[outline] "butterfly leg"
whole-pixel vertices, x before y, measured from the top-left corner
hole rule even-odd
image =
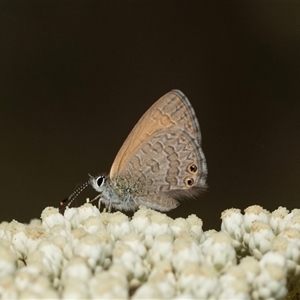
[[[89,203],[91,203],[95,201],[101,197],[101,194],[98,194],[96,197],[89,201]],[[99,199],[99,201],[100,201],[100,200]]]
[[[89,203],[91,203],[97,200],[98,199],[99,199],[98,202],[98,208],[100,211],[101,203],[101,197],[100,199],[101,195],[101,194],[97,195],[96,197],[89,201]]]

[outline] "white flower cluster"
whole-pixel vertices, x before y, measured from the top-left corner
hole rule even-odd
[[[100,212],[96,207],[88,203],[78,208],[68,208],[62,216],[56,208],[48,207],[42,213],[41,220],[34,220],[29,224],[23,224],[16,221],[0,223],[0,299],[191,299],[283,299],[296,288],[300,279],[300,210],[296,209],[290,212],[286,209],[281,207],[271,213],[259,206],[248,207],[243,214],[237,209],[230,209],[223,212],[221,231],[210,230],[203,233],[201,220],[193,214],[186,219],[180,218],[174,220],[161,213],[142,207],[130,219],[121,212],[111,213]]]

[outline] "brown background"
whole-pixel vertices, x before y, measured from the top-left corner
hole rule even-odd
[[[23,222],[39,216],[45,206],[55,206],[79,184],[87,180],[87,173],[95,174],[108,171],[119,148],[136,122],[155,100],[173,88],[181,89],[188,97],[194,107],[199,120],[203,137],[203,148],[207,159],[209,174],[208,178],[209,190],[197,200],[186,202],[169,214],[173,217],[186,217],[193,212],[204,220],[205,228],[219,228],[221,211],[231,207],[243,208],[258,203],[270,211],[282,205],[291,209],[299,206],[300,186],[300,120],[300,3],[176,2],[103,2],[53,2],[46,2],[1,2],[0,7],[1,37],[0,60],[0,139],[0,179],[0,194],[1,198],[0,221],[14,219]],[[78,202],[96,195],[94,191],[90,190]]]

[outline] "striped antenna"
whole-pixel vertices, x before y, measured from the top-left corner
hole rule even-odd
[[[62,213],[64,212],[66,207],[69,207],[72,203],[77,197],[86,187],[90,185],[90,181],[87,181],[74,190],[74,191],[70,196],[65,199],[61,201],[60,202],[60,212]]]

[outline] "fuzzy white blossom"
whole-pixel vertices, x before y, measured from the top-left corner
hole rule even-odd
[[[256,221],[253,221],[250,229],[249,240],[249,242],[248,240],[250,252],[254,255],[253,256],[259,259],[267,252],[271,250],[273,240],[274,240],[275,236],[269,224],[259,220],[254,220]]]
[[[294,228],[298,230],[300,230],[300,211],[299,209],[295,209],[291,212],[292,216],[289,221],[286,227],[289,227]]]
[[[196,238],[200,241],[198,242],[203,242],[205,239],[203,232],[203,228],[202,230],[203,225],[203,221],[194,214],[191,215],[190,214],[186,220],[190,226],[190,230],[195,233],[195,238]]]
[[[3,276],[13,275],[17,268],[17,257],[14,252],[10,251],[9,247],[9,243],[7,241],[0,239],[0,278],[5,277]]]
[[[90,293],[90,298],[93,299],[128,299],[129,295],[129,287],[127,281],[112,273],[107,271],[100,272],[102,273],[97,273],[88,283],[88,289]]]
[[[249,207],[244,210],[245,214],[244,215],[244,221],[242,225],[243,231],[244,232],[243,236],[243,240],[246,247],[249,245],[250,234],[251,230],[252,223],[255,221],[261,221],[267,223],[269,222],[270,214],[270,213],[260,206],[258,205],[254,205]]]
[[[244,217],[239,209],[232,209],[234,208],[223,211],[221,216],[222,222],[221,226],[221,230],[228,233],[232,239],[233,243],[233,245],[237,251],[241,251],[242,247],[244,231],[243,225],[244,223]]]
[[[219,281],[220,283],[220,292],[218,296],[219,299],[251,299],[250,294],[251,289],[246,279],[246,272],[244,269],[237,266],[232,266],[228,268],[227,272],[222,275],[221,276]]]
[[[242,258],[240,262],[239,267],[245,271],[246,281],[249,284],[247,285],[251,285],[254,281],[255,277],[259,274],[260,270],[259,262],[254,257],[250,256],[245,256],[247,257]]]
[[[290,276],[298,279],[300,275],[300,250],[298,246],[294,241],[290,241],[286,238],[284,234],[280,235],[275,238],[272,246],[272,250],[282,254],[286,259],[287,261],[286,263],[287,271]]]
[[[276,264],[268,265],[263,268],[260,273],[255,279],[253,284],[254,290],[252,294],[253,299],[283,299],[287,294],[285,271]]]
[[[175,273],[180,273],[184,270],[186,263],[189,263],[200,264],[201,260],[201,251],[199,246],[197,242],[190,236],[180,233],[180,235],[175,239],[172,254],[172,258],[171,258],[173,266]]]
[[[188,263],[185,268],[179,276],[178,279],[178,287],[181,293],[189,293],[193,298],[200,299],[208,299],[216,297],[220,291],[219,276],[218,272],[212,266],[206,265],[199,265],[192,263]]]
[[[138,289],[134,299],[145,299],[149,297],[149,293],[155,295],[156,293],[155,299],[158,295],[160,298],[167,299],[171,299],[175,296],[176,292],[176,280],[175,275],[173,272],[171,263],[168,261],[161,261],[156,264],[149,275],[148,284],[142,286]]]
[[[45,208],[41,215],[41,220],[36,219],[27,224],[14,221],[0,223],[0,299],[250,299],[292,299],[300,290],[300,209],[289,211],[282,206],[270,213],[259,205],[248,206],[242,214],[240,209],[228,209],[221,214],[221,230],[214,229],[203,231],[202,219],[193,214],[186,218],[172,219],[165,214],[142,207],[130,218],[121,212],[109,213],[100,211],[89,202],[80,207],[67,209],[62,216],[57,208],[49,207]]]
[[[286,228],[287,224],[292,216],[290,215],[288,210],[284,207],[279,207],[278,209],[274,210],[271,214],[270,221],[270,225],[276,236]]]
[[[42,219],[42,226],[46,229],[51,228],[54,226],[58,225],[62,225],[69,229],[71,228],[71,224],[67,217],[70,213],[71,211],[76,217],[76,208],[72,208],[67,210],[65,216],[59,213],[59,212],[58,208],[48,207],[43,210],[41,217]]]
[[[149,263],[153,264],[160,261],[165,260],[171,261],[173,255],[173,251],[174,237],[171,235],[167,234],[163,234],[158,236],[154,239],[152,247],[149,249],[147,258],[149,262]]]
[[[217,232],[211,235],[202,243],[200,247],[201,251],[201,259],[202,263],[206,263],[214,267],[218,272],[226,270],[229,267],[236,264],[236,252],[232,244],[232,240],[230,238],[226,233],[221,232]]]

